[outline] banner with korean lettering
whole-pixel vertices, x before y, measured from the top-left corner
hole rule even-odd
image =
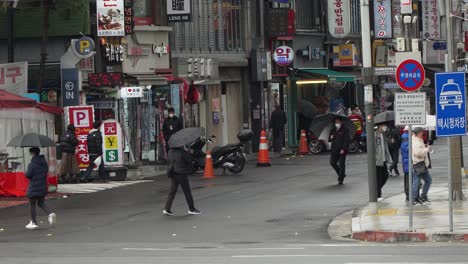
[[[423,34],[423,39],[429,39],[436,40],[441,39],[441,21],[440,19],[438,1],[442,0],[422,0]]]
[[[108,37],[117,36],[125,36],[125,23],[124,4],[124,0],[96,0],[97,20],[97,31],[99,37],[104,36],[110,36]]]
[[[73,106],[66,108],[66,116],[67,124],[72,124],[75,126],[75,130],[76,136],[79,142],[75,154],[80,170],[86,170],[89,164],[89,160],[87,142],[87,136],[92,127],[94,120],[94,110],[93,106]]]
[[[351,24],[350,13],[351,13],[350,0],[328,0],[328,20],[329,32],[333,37],[338,38],[343,38],[347,36],[350,32],[351,28]]]
[[[0,64],[0,89],[16,94],[23,94],[27,93],[28,81],[28,62],[19,62],[17,63]]]
[[[392,29],[391,0],[374,0],[374,30],[375,38],[392,38]]]

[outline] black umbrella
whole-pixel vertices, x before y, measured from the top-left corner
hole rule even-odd
[[[377,124],[379,124],[389,122],[393,122],[395,119],[394,111],[385,111],[380,113],[376,115],[375,115],[374,119],[374,123]]]
[[[306,117],[312,119],[319,114],[318,110],[316,106],[310,102],[306,100],[303,99],[299,101],[298,108],[298,112],[300,112]]]
[[[54,147],[57,145],[56,144],[53,140],[46,136],[36,133],[26,133],[28,134],[21,135],[16,137],[10,141],[7,145],[9,147]]]
[[[346,116],[334,113],[326,113],[328,114],[324,114],[316,116],[312,121],[312,123],[310,127],[311,130],[315,136],[319,137],[322,132],[326,127],[333,126],[334,124],[334,120],[337,118],[341,118],[344,127],[348,128],[350,138],[353,138],[356,131],[356,127],[352,121]]]
[[[168,143],[170,148],[178,148],[182,147],[187,146],[194,142],[200,137],[205,135],[205,129],[200,127],[189,127],[191,128],[186,128],[179,131],[170,137],[170,139]]]

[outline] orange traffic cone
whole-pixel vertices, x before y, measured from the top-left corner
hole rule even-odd
[[[268,142],[265,130],[262,130],[260,138],[259,150],[258,155],[258,159],[257,166],[261,166],[263,167],[267,166],[271,166],[268,149]]]
[[[207,152],[206,157],[205,163],[204,174],[202,178],[205,179],[211,179],[215,178],[214,172],[213,163],[211,155],[211,152]]]
[[[306,135],[306,134],[305,130],[301,130],[300,145],[299,144],[298,154],[301,155],[307,155],[309,151],[308,150]]]

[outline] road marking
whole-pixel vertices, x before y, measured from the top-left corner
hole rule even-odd
[[[152,182],[145,180],[139,180],[135,181],[131,181],[113,182],[112,181],[105,183],[92,183],[70,184],[59,184],[58,191],[62,193],[77,194],[92,193],[104,190],[116,188],[126,186],[147,182]]]
[[[184,251],[188,250],[195,251],[216,250],[224,251],[239,250],[303,250],[306,248],[302,247],[298,247],[292,248],[294,247],[273,248],[230,248],[218,247],[214,247],[212,248],[209,247],[205,248],[122,248],[123,251]]]
[[[348,255],[337,255],[331,254],[327,255],[321,254],[303,254],[299,255],[234,255],[230,257],[235,258],[280,258],[301,257],[363,257],[361,256],[370,257],[393,257],[396,255],[361,255],[357,254],[353,255],[346,254]]]

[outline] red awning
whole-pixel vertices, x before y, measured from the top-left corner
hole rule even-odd
[[[40,109],[43,111],[48,112],[54,114],[62,114],[63,110],[62,108],[37,102],[34,100],[24,97],[8,92],[4,90],[0,90],[0,108],[33,108],[35,107]]]

